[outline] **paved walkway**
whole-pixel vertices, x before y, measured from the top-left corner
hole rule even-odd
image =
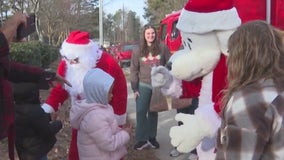
[[[175,113],[176,115],[176,110],[173,110],[169,111],[159,112],[158,127],[157,140],[160,144],[160,149],[155,150],[155,153],[158,158],[162,160],[187,160],[188,156],[188,154],[183,154],[177,157],[170,157],[169,154],[170,152],[173,148],[171,144],[170,143],[169,131],[172,126],[177,125],[177,123],[174,119]],[[135,103],[133,93],[130,87],[130,83],[129,82],[127,83],[128,89],[128,101],[127,108],[128,118],[133,121],[131,122],[135,125],[136,118],[136,114]],[[129,72],[126,68],[126,70],[124,69],[125,72]]]

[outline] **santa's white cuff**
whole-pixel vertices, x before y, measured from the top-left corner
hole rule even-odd
[[[126,124],[126,112],[125,114],[119,115],[115,115],[116,119],[118,123],[118,125],[122,125]]]
[[[54,107],[52,107],[46,103],[44,103],[41,107],[45,112],[46,113],[52,113],[56,111],[52,108]]]

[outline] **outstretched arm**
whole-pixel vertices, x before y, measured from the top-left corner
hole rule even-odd
[[[65,100],[67,100],[69,97],[69,93],[67,92],[62,84],[58,83],[55,87],[53,87],[46,101],[42,106],[42,107],[46,113],[51,113],[58,110],[59,106],[63,104]],[[61,61],[58,68],[58,75],[65,77],[66,65],[65,61]]]

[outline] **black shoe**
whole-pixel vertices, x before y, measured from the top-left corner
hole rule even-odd
[[[134,149],[137,150],[141,150],[145,148],[149,145],[147,141],[141,141],[137,142],[134,146]]]
[[[150,138],[148,141],[148,143],[152,148],[157,149],[158,149],[160,145],[159,144],[156,140],[156,138]]]

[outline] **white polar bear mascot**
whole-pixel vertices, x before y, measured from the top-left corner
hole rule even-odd
[[[236,9],[233,5],[233,0],[189,0],[186,4],[182,11],[178,21],[177,26],[181,33],[183,46],[182,50],[176,52],[170,59],[171,67],[170,71],[162,66],[154,67],[151,72],[152,76],[152,85],[155,87],[160,87],[163,94],[174,97],[178,97],[182,94],[177,92],[181,92],[181,80],[191,81],[202,76],[202,82],[199,99],[199,106],[195,111],[194,115],[180,113],[175,116],[176,120],[184,123],[180,126],[175,126],[170,129],[171,144],[176,147],[179,152],[189,152],[196,147],[197,149],[199,160],[210,160],[215,159],[216,154],[214,152],[215,146],[216,136],[217,130],[220,126],[219,107],[222,96],[222,91],[226,85],[226,76],[227,72],[226,63],[226,56],[228,55],[227,46],[227,41],[230,36],[241,23],[239,16]]]

